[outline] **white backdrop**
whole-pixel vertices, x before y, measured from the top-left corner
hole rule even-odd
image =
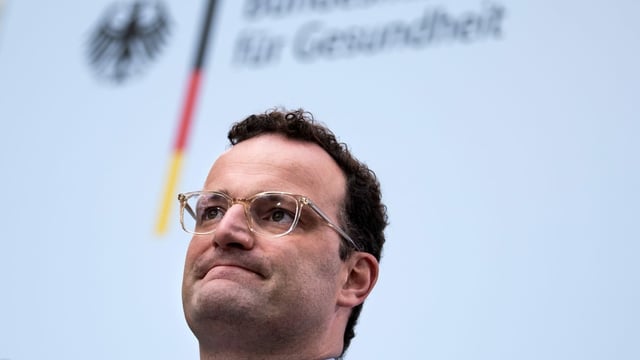
[[[268,14],[254,7],[256,0],[220,1],[192,132],[178,191],[198,190],[212,161],[226,146],[226,132],[232,122],[274,106],[304,107],[332,128],[380,177],[391,220],[378,285],[366,304],[347,359],[640,359],[640,293],[639,160],[640,26],[636,20],[640,5],[633,1],[510,1],[458,0],[298,1],[299,7],[287,13],[273,0]],[[0,211],[0,359],[197,359],[197,344],[182,319],[180,295],[182,264],[189,237],[179,229],[175,201],[170,232],[157,237],[154,228],[185,88],[206,2],[167,1],[172,19],[171,34],[159,57],[141,74],[119,86],[96,78],[86,60],[86,41],[111,1],[61,1],[7,0],[0,7],[0,164],[3,207]],[[369,48],[339,42],[376,31],[387,29],[386,46]],[[467,30],[426,30],[429,16],[441,16]],[[270,44],[271,58],[254,50]]]

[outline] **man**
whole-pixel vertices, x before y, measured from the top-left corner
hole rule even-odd
[[[386,208],[381,202],[380,186],[374,173],[353,157],[344,144],[338,143],[332,132],[301,110],[290,112],[274,111],[252,116],[233,126],[228,135],[232,146],[215,161],[205,182],[203,191],[180,194],[182,227],[193,235],[186,257],[183,284],[183,305],[187,323],[198,339],[201,359],[322,359],[342,357],[354,335],[353,330],[364,301],[376,283],[387,218]]]

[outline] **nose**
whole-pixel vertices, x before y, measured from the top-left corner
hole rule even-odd
[[[220,222],[217,227],[213,237],[213,243],[214,247],[231,248],[237,248],[247,250],[251,249],[254,244],[254,240],[253,233],[250,231],[242,204],[235,204],[229,208]]]

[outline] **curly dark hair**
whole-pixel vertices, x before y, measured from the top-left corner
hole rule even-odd
[[[252,115],[233,125],[228,134],[228,139],[232,145],[263,134],[272,133],[283,135],[288,138],[311,142],[320,146],[333,158],[342,170],[346,177],[346,196],[340,222],[347,233],[355,242],[360,250],[371,254],[380,262],[382,249],[385,239],[384,230],[388,222],[386,207],[382,202],[380,184],[374,172],[352,155],[346,145],[337,141],[336,136],[324,125],[316,121],[312,114],[301,109],[289,111],[275,109],[262,114]],[[353,309],[346,326],[342,354],[346,351],[352,339],[355,335],[354,328],[362,308],[362,303]],[[342,260],[346,260],[355,249],[343,241],[341,245],[339,255]]]

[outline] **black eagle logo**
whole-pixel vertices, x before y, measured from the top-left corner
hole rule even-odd
[[[168,37],[170,28],[170,21],[167,9],[162,2],[137,1],[131,4],[113,4],[108,10],[99,25],[91,35],[88,50],[89,61],[99,76],[121,83],[142,70],[148,62],[157,56]]]

